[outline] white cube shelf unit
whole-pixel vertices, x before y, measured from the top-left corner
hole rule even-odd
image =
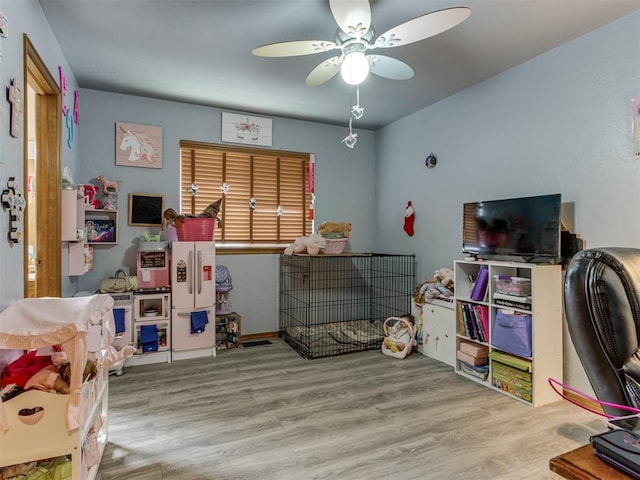
[[[461,375],[533,406],[544,405],[561,399],[548,384],[549,377],[562,381],[563,359],[562,269],[560,265],[519,263],[498,261],[478,261],[471,259],[454,261],[456,329],[456,349],[463,342],[471,342],[487,347],[490,353],[486,378],[471,371],[467,365],[456,360],[456,372]],[[504,313],[531,315],[531,356],[520,356],[504,350],[494,345],[497,315],[500,310]],[[520,279],[531,279],[531,294],[522,298],[500,295],[496,288],[496,280],[501,277],[516,277]],[[488,329],[483,340],[469,334],[465,325],[465,307],[469,313],[469,307],[484,307],[488,313]],[[481,300],[471,300],[471,294],[474,282],[482,266],[486,266],[489,272],[486,292]],[[510,359],[505,366],[504,358]]]

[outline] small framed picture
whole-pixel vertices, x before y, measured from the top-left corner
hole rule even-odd
[[[115,224],[113,220],[91,219],[87,219],[85,222],[85,234],[88,243],[104,243],[115,242]]]
[[[162,217],[164,209],[164,196],[155,194],[129,193],[129,200],[128,225],[137,226],[162,226]]]

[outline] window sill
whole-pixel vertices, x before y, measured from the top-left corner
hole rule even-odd
[[[216,243],[216,255],[240,255],[263,254],[282,254],[287,245],[261,245],[235,244],[220,244]]]

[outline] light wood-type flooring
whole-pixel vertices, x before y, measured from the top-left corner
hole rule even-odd
[[[264,480],[453,479],[557,479],[548,469],[548,459],[586,443],[590,434],[604,430],[604,420],[562,400],[536,409],[456,375],[452,368],[416,352],[402,361],[383,356],[378,350],[305,361],[282,340],[274,338],[271,345],[219,351],[217,357],[126,368],[124,375],[110,379],[109,441],[98,474],[98,480],[195,480],[260,479]]]

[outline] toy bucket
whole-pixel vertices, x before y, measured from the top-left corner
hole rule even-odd
[[[187,218],[183,220],[176,220],[175,224],[177,236],[179,241],[212,241],[214,237],[215,218]]]

